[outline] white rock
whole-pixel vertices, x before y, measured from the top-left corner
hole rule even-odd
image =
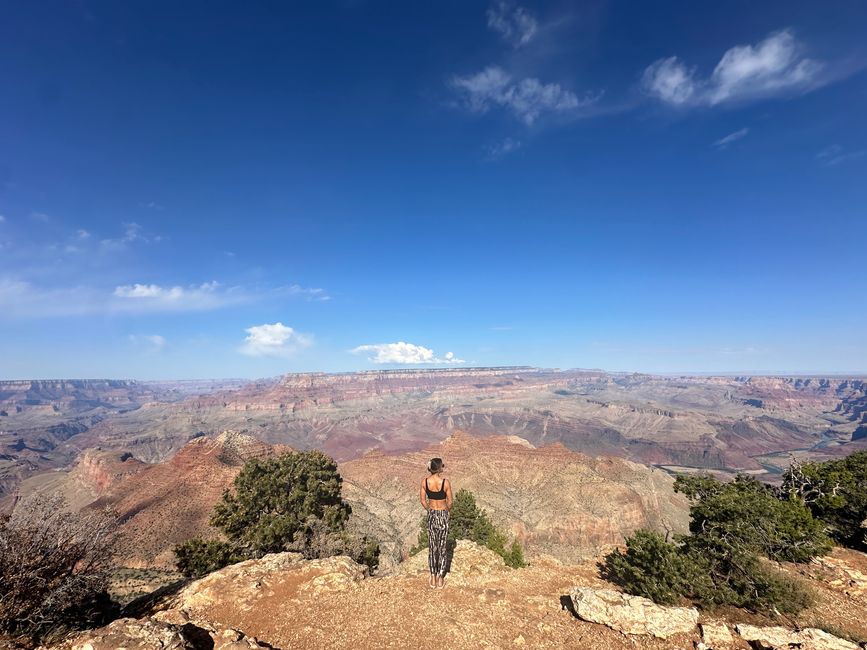
[[[772,626],[768,627],[761,627],[744,624],[738,624],[736,628],[737,633],[759,650],[789,650],[794,647],[800,650],[860,650],[859,645],[835,636],[816,628],[806,628],[800,631],[796,631],[783,627]]]
[[[645,598],[626,594],[613,590],[577,587],[570,594],[577,615],[584,620],[605,625],[626,634],[641,635],[652,635],[659,638],[667,638],[675,634],[693,632],[698,622],[698,611],[694,608],[660,606]]]

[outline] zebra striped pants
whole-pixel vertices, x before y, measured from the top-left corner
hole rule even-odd
[[[429,566],[431,574],[438,576],[444,576],[446,571],[446,561],[447,543],[449,524],[449,510],[429,510],[428,517],[429,559]]]

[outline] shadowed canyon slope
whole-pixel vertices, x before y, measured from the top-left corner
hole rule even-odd
[[[379,371],[338,374],[294,374],[239,386],[237,382],[148,383],[126,382],[0,382],[0,507],[8,506],[19,482],[29,475],[70,465],[81,451],[90,448],[128,452],[143,462],[165,461],[197,434],[215,435],[227,429],[243,431],[267,443],[324,450],[343,462],[375,450],[391,453],[418,451],[460,429],[475,435],[518,435],[537,447],[558,441],[571,450],[594,455],[614,455],[653,465],[761,472],[786,465],[789,452],[821,458],[867,446],[867,380],[855,378],[763,377],[674,377],[582,371],[560,371],[518,367]]]

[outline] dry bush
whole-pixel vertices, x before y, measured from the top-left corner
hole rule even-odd
[[[101,623],[109,613],[110,602],[106,594],[109,564],[116,527],[116,519],[111,513],[98,511],[70,512],[64,499],[58,495],[46,496],[38,495],[21,501],[11,516],[0,522],[0,633],[37,640],[71,629]]]

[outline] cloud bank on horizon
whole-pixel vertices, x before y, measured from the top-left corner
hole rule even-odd
[[[366,354],[369,361],[376,364],[423,365],[434,364],[465,364],[464,360],[456,357],[453,352],[446,352],[442,358],[436,357],[433,350],[422,346],[400,341],[395,343],[367,344],[358,346],[352,350],[353,354]]]

